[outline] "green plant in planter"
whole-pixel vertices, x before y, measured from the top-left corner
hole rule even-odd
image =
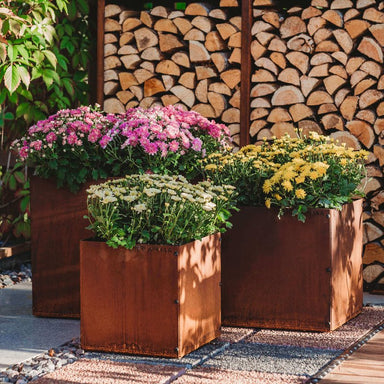
[[[367,155],[367,151],[356,151],[343,145],[338,144],[328,137],[312,132],[308,136],[292,138],[287,135],[279,139],[274,139],[269,142],[265,141],[259,146],[251,145],[243,148],[235,154],[218,155],[214,154],[203,160],[207,176],[217,183],[229,183],[235,186],[239,195],[238,200],[239,205],[251,205],[258,206],[264,204],[268,207],[278,207],[280,216],[288,209],[301,221],[305,221],[305,214],[309,208],[334,208],[341,209],[342,205],[363,194],[360,184],[366,174],[364,163],[364,159]]]
[[[128,175],[122,179],[112,180],[102,184],[92,186],[87,190],[88,196],[87,200],[90,224],[88,228],[94,232],[98,238],[106,241],[108,245],[115,248],[119,246],[131,249],[138,243],[181,245],[217,232],[223,232],[232,225],[228,222],[230,210],[235,208],[233,202],[235,194],[234,187],[228,185],[216,186],[206,181],[191,185],[183,176],[151,175]]]

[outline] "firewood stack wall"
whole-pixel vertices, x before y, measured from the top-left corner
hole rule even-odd
[[[253,0],[253,23],[251,33],[251,60],[252,70],[250,95],[242,95],[242,103],[249,102],[251,109],[249,127],[250,142],[258,142],[265,137],[280,136],[286,132],[294,134],[294,127],[326,134],[355,148],[364,148],[370,152],[368,163],[367,201],[364,214],[364,280],[366,289],[384,288],[384,85],[383,62],[384,32],[384,2],[375,0],[312,0],[304,7],[279,8],[270,0]],[[179,104],[230,126],[235,143],[239,144],[240,117],[241,29],[240,7],[236,0],[221,0],[219,9],[200,3],[192,3],[183,11],[175,11],[159,7],[137,13],[112,4],[105,7],[104,109],[113,112],[122,112],[128,107]]]
[[[237,143],[240,127],[240,70],[241,20],[239,7],[225,7],[226,3],[238,5],[236,1],[223,0],[220,8],[214,8],[208,4],[196,3],[189,4],[184,11],[174,11],[158,5],[149,11],[136,12],[125,10],[120,5],[112,4],[106,5],[105,14],[104,109],[113,112],[124,112],[127,108],[139,106],[146,108],[158,104],[162,105],[177,104],[186,109],[192,109],[209,118],[213,118],[228,125]]]

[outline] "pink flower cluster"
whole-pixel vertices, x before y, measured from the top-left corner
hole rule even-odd
[[[69,109],[61,110],[47,119],[39,121],[28,129],[27,136],[13,142],[13,147],[17,149],[22,160],[27,159],[30,154],[37,151],[43,153],[54,146],[61,146],[78,147],[82,149],[87,141],[93,144],[102,139],[102,137],[116,121],[116,116],[111,114],[106,115],[100,112],[84,106],[77,109]]]
[[[62,110],[46,119],[41,121],[29,128],[27,136],[15,142],[14,146],[23,160],[27,159],[32,152],[39,152],[43,155],[48,149],[62,147],[72,149],[86,150],[93,147],[96,143],[104,150],[110,143],[118,145],[120,149],[131,147],[141,148],[146,154],[152,156],[159,153],[164,158],[170,153],[178,153],[182,155],[191,150],[197,152],[201,152],[204,157],[203,139],[210,136],[216,142],[223,145],[230,140],[229,131],[225,125],[210,121],[194,111],[185,111],[180,108],[172,106],[163,107],[157,106],[149,109],[138,108],[130,109],[124,114],[117,115],[111,114],[106,115],[89,107],[82,107],[70,110]]]
[[[156,106],[149,109],[137,108],[130,109],[123,115],[118,120],[112,129],[101,139],[100,144],[104,149],[116,136],[120,136],[123,140],[121,147],[122,149],[128,146],[135,147],[141,147],[147,155],[152,155],[159,154],[165,158],[170,152],[184,154],[189,150],[200,152],[204,152],[202,137],[210,136],[213,139],[223,145],[229,141],[230,136],[228,128],[224,125],[209,120],[198,113],[193,111],[185,111],[179,107],[169,106],[165,107]]]

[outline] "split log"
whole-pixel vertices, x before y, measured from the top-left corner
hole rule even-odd
[[[203,116],[207,118],[215,118],[215,112],[213,108],[210,104],[197,104],[192,107],[192,110],[199,113]]]
[[[159,49],[156,47],[148,47],[150,48],[146,48],[141,54],[141,58],[144,60],[153,61],[158,61],[162,60],[163,56]]]
[[[279,107],[278,108],[274,108],[270,113],[267,119],[268,122],[274,122],[272,123],[283,122],[287,122],[292,121],[292,118],[288,111],[286,109]]]
[[[337,27],[342,28],[344,23],[342,13],[335,10],[328,10],[324,12],[321,17]]]
[[[313,39],[309,36],[305,34],[300,34],[298,35],[293,37],[287,42],[287,46],[290,50],[294,51],[298,51],[306,53],[312,53],[314,49],[314,44],[315,46]]]
[[[109,98],[104,100],[103,110],[108,113],[124,113],[127,111],[126,110],[124,106],[121,102],[121,101],[116,98]]]
[[[228,18],[228,16],[224,9],[214,9],[209,12],[209,17],[220,20],[227,20]]]
[[[104,44],[110,44],[114,43],[118,41],[117,37],[115,35],[111,33],[106,33],[104,36]],[[133,37],[133,34],[132,35]]]
[[[278,138],[280,138],[286,135],[288,135],[293,138],[296,137],[296,133],[294,125],[292,123],[284,122],[278,122],[273,125],[271,129],[271,133]]]
[[[317,78],[312,78],[305,75],[303,76],[301,76],[300,81],[301,86],[301,90],[304,96],[306,97],[316,88],[321,84],[321,80]]]
[[[348,75],[344,67],[344,66],[339,65],[335,65],[329,69],[329,71],[330,73],[338,76],[344,79],[348,79]]]
[[[152,96],[161,93],[165,92],[165,88],[162,82],[162,81],[157,78],[150,78],[144,82],[144,97]]]
[[[378,82],[377,89],[380,90],[384,89],[384,75],[382,75],[379,80]]]
[[[293,121],[296,122],[303,120],[308,117],[311,117],[313,114],[313,110],[304,104],[298,103],[300,104],[295,104],[290,106],[289,108],[289,112],[291,116]]]
[[[305,54],[301,52],[289,52],[286,56],[287,60],[295,67],[300,70],[303,74],[307,74],[309,67],[309,57]]]
[[[363,19],[374,22],[375,23],[384,23],[384,13],[372,7],[365,10],[363,14]]]
[[[384,130],[384,119],[381,118],[380,120],[380,118],[376,120],[374,126],[374,130],[377,135],[380,135]]]
[[[167,9],[163,6],[156,6],[150,11],[151,15],[156,16],[162,18],[166,18],[168,17],[168,13]]]
[[[184,47],[183,43],[179,41],[178,37],[172,34],[164,33],[159,33],[159,41],[160,51],[166,53],[167,53],[173,52],[179,49]]]
[[[363,120],[367,122],[372,125],[375,121],[376,120],[376,116],[374,112],[371,110],[361,110],[356,114],[356,118]]]
[[[116,46],[113,44],[105,44],[104,47],[104,57],[110,56],[116,54],[118,50]]]
[[[280,52],[284,53],[287,51],[287,47],[286,43],[282,40],[276,37],[277,38],[272,39],[269,44],[268,49],[270,51]],[[292,49],[291,46],[290,49]],[[240,36],[241,38],[241,35]],[[240,45],[241,47],[241,44]]]
[[[273,30],[273,26],[272,25],[261,20],[257,20],[259,21],[255,21],[251,29],[251,35],[254,36],[261,32],[269,31]]]
[[[142,100],[144,96],[143,87],[141,86],[135,85],[133,85],[129,87],[129,89],[134,95],[136,99],[140,101]]]
[[[177,10],[174,11],[171,11],[168,16],[168,19],[172,20],[176,18],[183,17],[186,15],[181,11]]]
[[[167,75],[180,76],[180,69],[178,65],[174,62],[171,60],[163,60],[158,63],[155,70],[158,73]]]
[[[379,45],[374,39],[367,37],[363,37],[358,47],[357,48],[358,51],[367,56],[380,63],[383,63],[383,51],[381,47]]]
[[[329,103],[325,103],[325,104],[320,105],[318,109],[318,115],[326,114],[328,113],[337,112],[338,110],[334,104]]]
[[[184,36],[184,40],[191,41],[205,41],[205,33],[199,29],[195,28],[193,28],[187,32]]]
[[[325,78],[324,80],[324,84],[327,91],[330,95],[332,95],[340,88],[346,83],[346,80],[336,75],[332,75],[330,76]]]
[[[260,97],[272,94],[277,90],[277,86],[273,84],[267,83],[262,83],[255,85],[251,90],[251,97]],[[272,98],[272,103],[273,103],[273,99]],[[275,105],[277,105],[276,104],[272,104]]]
[[[252,110],[251,115],[250,117],[251,121],[261,119],[264,117],[269,115],[269,110],[265,108],[257,108]]]
[[[232,52],[230,58],[229,56],[228,62],[232,64],[235,63],[241,64],[241,49],[239,48],[234,48]]]
[[[293,68],[287,68],[280,72],[280,73],[278,77],[278,80],[284,83],[288,83],[293,85],[300,86],[300,78],[298,70]]]
[[[155,98],[151,97],[146,97],[142,99],[142,100],[139,104],[140,107],[146,109],[150,108],[153,104],[155,100]]]
[[[346,131],[336,131],[338,132],[331,133],[330,136],[332,138],[338,143],[341,144],[345,144],[347,148],[352,148],[356,150],[362,149],[361,148],[361,146],[357,138],[350,133]]]
[[[131,32],[125,32],[120,35],[119,42],[120,47],[122,47],[131,42],[134,38],[134,34]]]
[[[182,35],[184,35],[192,29],[193,27],[189,20],[183,17],[179,17],[174,19],[173,18],[173,22]]]
[[[212,24],[210,19],[208,17],[202,16],[197,16],[192,20],[191,24],[198,29],[204,32],[204,33],[208,33],[211,32],[212,28]]]
[[[373,131],[369,124],[363,121],[357,120],[353,120],[355,121],[350,121],[346,123],[346,128],[356,137],[357,137],[360,142],[365,145],[366,148],[370,148],[373,144],[375,139],[375,136]]]
[[[356,8],[359,9],[366,8],[370,6],[375,4],[377,2],[374,0],[357,0]]]
[[[213,92],[208,92],[208,100],[209,102],[212,106],[215,112],[215,117],[219,117],[227,107],[227,103],[226,99],[222,94]]]
[[[337,114],[326,114],[321,118],[321,122],[323,126],[326,130],[332,129],[336,129],[342,131],[344,128],[344,123],[342,118]]]
[[[267,46],[267,45],[276,35],[272,34],[274,33],[264,32],[261,32],[257,33],[256,37],[260,44],[264,45],[262,46]]]
[[[165,32],[173,34],[177,34],[178,32],[178,30],[176,26],[173,22],[172,20],[166,19],[160,19],[155,23],[154,28],[155,30],[159,32]]]
[[[277,89],[273,96],[271,101],[273,106],[277,106],[290,105],[304,102],[304,97],[300,89],[296,87],[289,85],[291,86],[283,86]]]
[[[344,15],[344,22],[346,22],[350,20],[355,18],[360,15],[360,12],[356,9],[352,8],[348,10],[347,10]]]
[[[311,18],[319,16],[322,14],[322,11],[319,9],[312,6],[309,6],[302,11],[301,18],[303,20],[311,19]]]
[[[331,9],[348,9],[353,7],[353,2],[350,0],[333,0],[331,4]]]
[[[277,12],[266,12],[262,15],[262,19],[266,22],[270,24],[276,28],[279,29],[280,25],[280,21],[279,16]]]
[[[229,101],[229,103],[232,107],[240,109],[241,98],[241,94],[240,90],[237,90],[232,96]]]
[[[116,81],[106,81],[108,82],[104,82],[104,88],[103,86],[104,95],[110,96],[115,94],[116,92],[119,88],[119,83]]]
[[[121,61],[120,60],[117,56],[109,56],[104,59],[104,69],[105,71],[108,70],[121,67],[122,65]]]
[[[380,145],[374,145],[374,147],[373,152],[376,157],[379,161],[380,166],[383,167],[384,165],[384,147]]]
[[[240,110],[237,108],[227,108],[223,113],[221,119],[224,123],[240,123]]]
[[[104,17],[106,18],[110,18],[119,15],[123,10],[119,5],[113,4],[106,4],[104,10]]]
[[[187,88],[191,89],[195,89],[196,85],[196,74],[193,72],[184,72],[180,77],[178,81],[179,83]]]
[[[206,37],[204,45],[208,51],[212,52],[225,50],[226,49],[226,45],[224,41],[220,36],[220,34],[216,31],[212,31],[207,34]]]
[[[377,83],[376,82],[376,81],[372,79],[366,79],[358,83],[354,89],[354,95],[357,96],[361,94],[365,91],[370,88]]]
[[[218,72],[222,72],[226,70],[228,66],[228,53],[226,52],[216,52],[211,54],[211,59],[218,71]]]
[[[235,16],[231,18],[230,18],[229,22],[236,27],[237,27],[238,30],[241,30],[242,20],[241,16]]]
[[[320,29],[326,26],[326,20],[323,18],[319,16],[317,17],[315,17],[311,18],[307,24],[307,29],[310,36],[312,36]],[[303,31],[304,33],[306,32],[304,31]]]
[[[360,57],[351,57],[348,61],[346,65],[346,70],[349,75],[352,75],[355,71],[359,70],[358,69],[362,64],[365,61],[364,58]]]
[[[299,17],[297,16],[293,16],[285,19],[280,28],[280,34],[282,38],[287,38],[302,33],[306,33],[307,29],[305,22]]]
[[[138,51],[134,46],[130,45],[125,45],[119,49],[117,53],[122,56],[124,55],[128,55],[137,54],[138,52]]]
[[[256,61],[265,54],[266,50],[265,46],[261,44],[258,41],[254,40],[251,43],[251,54],[254,60]]]
[[[136,42],[137,47],[139,51],[140,52],[144,51],[147,48],[156,46],[158,44],[159,40],[157,36],[153,31],[146,27],[144,27],[134,31],[134,34]]]
[[[190,68],[191,65],[190,64],[189,56],[184,52],[176,52],[176,53],[172,55],[171,60],[180,66],[187,68]]]
[[[384,116],[384,102],[382,102],[377,106],[376,111],[377,115],[380,116]]]
[[[333,35],[334,35],[336,40],[342,49],[343,49],[346,54],[350,54],[353,48],[353,41],[352,39],[346,31],[341,29],[339,29],[333,31]]]
[[[162,75],[162,79],[164,86],[167,92],[168,91],[175,85],[175,80],[173,76],[167,75]]]
[[[355,19],[353,20],[347,21],[344,26],[345,29],[352,39],[354,40],[359,37],[363,35],[365,32],[371,25],[370,23],[364,20],[359,19]]]
[[[201,43],[197,41],[190,41],[189,44],[189,57],[191,62],[205,62],[210,61],[211,57],[205,46]]]
[[[104,81],[109,81],[118,80],[118,72],[115,70],[107,70],[105,71],[104,72]]]
[[[328,40],[324,40],[318,44],[315,50],[315,52],[336,52],[340,49],[338,45],[332,41]]]
[[[372,90],[370,89],[361,94],[359,100],[359,105],[360,109],[364,109],[374,104],[383,98],[383,93],[380,91],[376,90]]]
[[[191,108],[195,103],[195,96],[194,92],[187,88],[181,85],[176,85],[170,89],[171,94],[172,93],[180,99],[185,104],[189,107]]]
[[[192,3],[188,4],[185,10],[185,15],[198,16],[208,16],[209,13],[212,8],[210,4],[202,3]]]
[[[267,70],[263,69],[259,69],[257,70],[256,70],[251,79],[252,83],[261,83],[274,82],[276,81],[276,77],[272,73]]]
[[[285,69],[287,65],[285,56],[282,53],[278,52],[272,52],[270,56],[270,58],[274,64],[276,64],[279,68],[284,69]]]
[[[330,55],[326,53],[317,53],[311,57],[310,62],[311,65],[314,66],[320,65],[328,63],[332,63],[333,61],[332,57]]]
[[[142,23],[139,19],[135,18],[128,18],[123,22],[122,27],[122,31],[125,32],[132,31],[142,24]]]
[[[345,65],[346,65],[347,61],[348,61],[348,57],[345,52],[344,52],[338,51],[340,52],[335,52],[330,55],[342,64]]]
[[[134,10],[124,10],[120,13],[119,18],[119,23],[122,24],[127,18],[132,17],[138,17],[138,12]]]
[[[238,32],[238,29],[231,24],[229,23],[224,23],[220,24],[217,24],[216,27],[220,35],[223,40],[226,40],[231,36],[237,32]]]
[[[217,74],[214,69],[214,68],[206,66],[196,66],[195,69],[197,80],[201,80],[210,78],[214,78],[218,75]]]
[[[331,30],[327,28],[321,28],[317,30],[313,36],[314,41],[316,45],[317,45],[326,40],[328,40],[331,38],[332,34],[332,30]]]
[[[380,76],[382,72],[382,65],[379,64],[373,61],[365,61],[360,67],[359,69],[364,71],[368,73],[369,75],[374,77],[378,79]]]
[[[138,64],[142,61],[141,60],[140,56],[136,55],[123,55],[125,56],[121,56],[120,59],[122,62],[125,68],[128,69],[128,70],[137,68]]]
[[[264,119],[260,120],[256,120],[251,123],[249,132],[251,137],[253,137],[257,135],[267,124],[266,120]]]
[[[196,88],[195,93],[196,97],[199,101],[203,103],[207,103],[208,101],[208,81],[209,80],[205,79],[201,81],[200,80]]]
[[[134,71],[134,75],[137,80],[138,83],[141,84],[145,82],[147,80],[153,77],[154,77],[154,73],[142,68]]]
[[[151,28],[153,27],[154,19],[147,11],[141,11],[140,16],[140,20],[143,24],[149,28]]]
[[[212,92],[220,93],[229,96],[231,96],[232,93],[230,89],[226,84],[220,82],[210,83],[208,90]]]
[[[315,121],[311,120],[303,120],[298,123],[298,126],[301,131],[302,130],[304,136],[308,136],[310,133],[311,132],[316,132],[320,134],[324,133],[323,132],[319,125]]]
[[[164,106],[173,105],[179,102],[180,100],[177,96],[173,95],[165,94],[167,95],[163,95],[161,98],[162,103]]]
[[[232,35],[229,39],[228,43],[228,47],[233,48],[241,48],[241,32],[236,32],[236,33]],[[223,41],[223,45],[224,47],[224,43]],[[207,37],[208,39],[208,36]]]
[[[263,57],[262,57],[255,61],[256,68],[257,67],[266,69],[270,71],[276,75],[278,74],[279,70],[278,68],[273,61],[267,58]]]
[[[344,100],[346,96],[350,93],[350,89],[346,88],[343,88],[338,91],[337,92],[334,97],[334,101],[336,106],[339,107]]]
[[[111,18],[106,18],[104,22],[104,31],[107,32],[120,32],[121,30],[121,26],[119,22]],[[117,99],[116,100],[119,102]]]
[[[270,102],[267,98],[261,97],[257,98],[256,98],[251,101],[251,108],[269,108],[271,107],[271,103]]]
[[[356,112],[357,107],[358,103],[358,97],[356,96],[349,96],[344,99],[340,106],[340,111],[343,117],[348,121],[352,120]]]
[[[319,65],[313,67],[309,73],[308,76],[311,77],[325,77],[329,75],[329,64],[327,63]]]
[[[379,23],[381,24],[371,25],[373,26],[369,27],[369,30],[374,37],[377,42],[383,47],[384,45],[384,23]]]
[[[306,104],[309,106],[313,106],[320,105],[326,103],[333,103],[333,99],[332,98],[327,92],[323,91],[315,91],[311,93],[307,99]]]
[[[220,77],[229,88],[234,89],[236,85],[238,85],[240,83],[241,79],[241,73],[239,69],[232,69],[225,71],[220,74]]]
[[[131,92],[127,90],[123,91],[118,91],[116,94],[117,97],[124,105],[132,99],[134,98],[134,94]]]
[[[229,124],[228,126],[230,133],[231,136],[235,135],[240,133],[240,124],[236,123],[232,124]]]

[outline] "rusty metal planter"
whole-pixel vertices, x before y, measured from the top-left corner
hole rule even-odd
[[[73,194],[68,189],[57,189],[55,180],[48,180],[33,176],[31,180],[31,251],[33,275],[32,279],[33,295],[33,314],[37,316],[78,318],[80,314],[80,283],[79,260],[79,241],[88,236],[90,232],[85,229],[87,221],[82,217],[87,214],[86,203],[86,189],[89,184],[83,186],[77,194]]]
[[[84,349],[100,351],[174,357],[181,357],[219,336],[221,323],[220,301],[221,297],[221,286],[220,234],[216,234],[181,246],[151,245],[138,245],[132,251],[122,248],[114,249],[107,246],[104,242],[83,241],[80,244],[81,295],[81,344]]]
[[[233,229],[223,235],[222,250],[222,319],[224,325],[302,330],[327,331],[334,330],[361,312],[363,299],[362,258],[362,201],[358,200],[350,204],[346,204],[341,211],[330,209],[314,209],[309,212],[305,223],[301,223],[296,218],[286,214],[279,221],[276,210],[268,210],[262,207],[244,207],[232,217]]]

